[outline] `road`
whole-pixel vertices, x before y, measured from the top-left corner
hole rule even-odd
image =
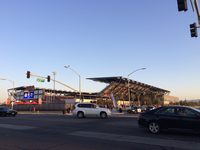
[[[137,122],[137,118],[133,117],[127,117],[122,115],[113,117],[108,119],[90,118],[80,119],[70,116],[58,114],[20,114],[15,117],[0,117],[0,150],[123,150],[170,150],[182,150],[186,149],[195,150],[200,150],[200,136],[199,134],[183,131],[185,132],[175,131],[166,131],[158,135],[154,135],[143,129],[138,128]]]

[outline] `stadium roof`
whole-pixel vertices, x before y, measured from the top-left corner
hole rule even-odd
[[[104,77],[90,78],[86,78],[90,80],[106,83],[109,84],[105,89],[103,89],[101,93],[108,94],[112,93],[116,95],[124,95],[128,96],[128,80],[129,82],[129,88],[131,92],[131,93],[140,94],[159,94],[163,95],[169,93],[170,93],[170,91],[153,86],[143,83],[133,80],[128,79],[121,76],[116,76],[118,77]]]

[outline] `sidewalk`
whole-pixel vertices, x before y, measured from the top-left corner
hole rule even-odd
[[[36,112],[32,111],[18,111],[18,114],[33,114],[38,115],[36,114],[40,115],[38,114],[49,115],[63,115],[63,112],[61,111],[34,111]]]
[[[63,115],[63,111],[62,113],[62,111],[34,111],[36,112],[32,111],[19,111],[18,114],[26,114],[41,115]],[[111,117],[127,117],[138,118],[138,114],[128,114],[125,112],[120,113],[117,111],[112,111],[112,113]],[[65,115],[70,116],[74,115],[71,113],[68,113],[64,114]]]
[[[128,114],[127,112],[123,112],[121,113],[117,111],[112,111],[112,117],[127,117],[134,118],[138,118],[139,114]]]

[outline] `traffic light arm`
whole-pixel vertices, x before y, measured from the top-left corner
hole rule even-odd
[[[29,75],[31,76],[39,78],[46,79],[48,78],[42,76],[31,74]]]
[[[198,0],[194,0],[194,3],[197,14],[198,19],[198,23],[200,26],[200,12],[198,2]]]
[[[59,81],[51,79],[52,81],[56,81],[55,82],[60,84],[76,92],[77,92],[79,91],[75,89]]]
[[[60,84],[76,92],[77,92],[79,91],[61,82],[56,80],[51,79],[49,80],[55,81],[55,82]],[[37,77],[38,78],[47,79],[47,77],[40,76],[38,75],[30,74],[30,76]]]

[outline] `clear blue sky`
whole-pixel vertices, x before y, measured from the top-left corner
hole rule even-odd
[[[134,70],[145,66],[147,69],[136,73],[131,76],[132,79],[165,89],[170,90],[172,95],[178,96],[182,99],[187,99],[200,98],[200,37],[195,39],[190,37],[189,25],[197,20],[197,16],[192,11],[190,5],[188,11],[179,13],[177,9],[177,4],[176,0],[169,0],[165,1],[157,0],[152,1],[142,0],[16,0],[0,0],[0,77],[7,78],[15,80],[15,86],[34,85],[38,87],[45,87],[52,88],[52,83],[37,83],[36,78],[26,79],[25,73],[28,69],[33,73],[44,76],[51,75],[53,70],[57,72],[57,79],[75,88],[78,88],[78,77],[71,71],[62,67],[69,64],[74,69],[82,75],[82,90],[92,92],[101,90],[105,85],[86,80],[87,77],[116,76],[125,76]],[[0,81],[0,99],[4,99],[7,93],[6,90],[11,87],[11,83],[4,81]],[[64,87],[57,85],[57,89],[65,89]]]

